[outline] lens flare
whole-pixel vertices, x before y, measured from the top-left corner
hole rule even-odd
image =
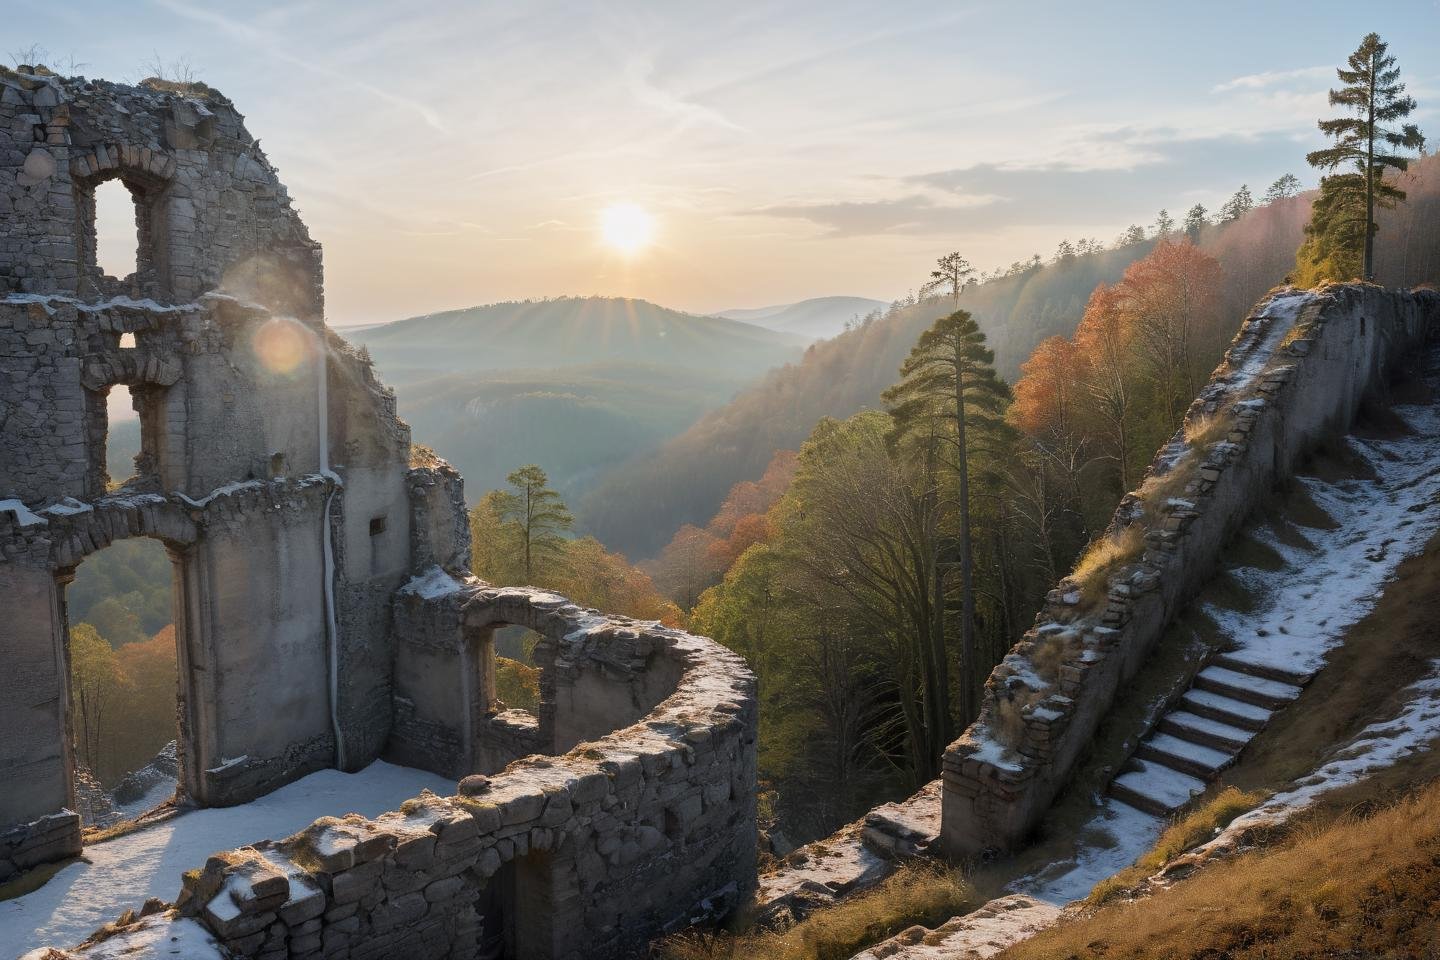
[[[655,220],[647,211],[633,203],[620,203],[608,207],[601,212],[600,219],[601,234],[606,244],[624,254],[633,255],[651,243],[655,233]]]
[[[307,357],[307,333],[296,320],[276,317],[266,321],[256,331],[253,338],[253,350],[263,366],[272,373],[287,374],[294,372]]]

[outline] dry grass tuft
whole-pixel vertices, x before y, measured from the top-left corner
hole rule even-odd
[[[1040,699],[1042,695],[1041,691],[1026,690],[996,703],[992,713],[992,731],[997,741],[1006,748],[1013,749],[1017,748],[1025,741],[1026,731],[1023,710]]]
[[[1197,416],[1186,421],[1183,428],[1186,443],[1195,450],[1202,449],[1217,441],[1225,439],[1233,428],[1234,421],[1229,409],[1225,408],[1211,414]]]
[[[1130,868],[1111,877],[1097,886],[1088,899],[1089,904],[1099,905],[1110,902],[1156,873],[1177,856],[1211,839],[1235,818],[1259,805],[1267,797],[1263,791],[1245,793],[1233,787],[1228,787],[1208,802],[1172,824],[1158,839],[1155,845]]]
[[[1109,579],[1120,566],[1139,559],[1144,549],[1144,524],[1132,523],[1113,532],[1104,533],[1091,542],[1078,560],[1070,577],[1080,588],[1082,608],[1093,609],[1104,605],[1109,589]]]
[[[914,864],[902,867],[876,889],[814,913],[788,930],[730,934],[726,933],[684,934],[665,940],[657,954],[663,960],[848,960],[856,953],[913,925],[934,926],[976,905],[971,887],[957,874],[928,865]]]
[[[1268,850],[1209,866],[1183,881],[1142,901],[1109,904],[1086,918],[1059,925],[999,955],[1007,960],[1101,957],[1111,960],[1226,958],[1232,960],[1294,960],[1319,957],[1433,957],[1440,930],[1440,783],[1433,783],[1417,795],[1364,817],[1344,817],[1294,833],[1290,839]]]

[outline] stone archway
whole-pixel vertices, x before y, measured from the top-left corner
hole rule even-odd
[[[116,543],[141,537],[162,543],[171,562],[171,614],[176,646],[177,758],[180,772],[178,789],[183,797],[203,797],[202,771],[211,758],[205,711],[198,709],[197,674],[203,673],[200,610],[201,571],[197,568],[195,548],[201,531],[189,513],[173,502],[154,495],[103,500],[68,517],[67,534],[54,545],[55,606],[58,614],[53,635],[65,666],[63,688],[65,753],[68,776],[73,778],[76,761],[71,744],[74,728],[75,697],[70,685],[71,621],[65,594],[83,561]]]

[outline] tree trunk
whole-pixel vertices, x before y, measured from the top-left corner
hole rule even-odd
[[[973,679],[975,660],[973,567],[970,526],[970,506],[968,494],[968,457],[966,433],[964,366],[962,340],[957,337],[954,344],[955,410],[958,450],[961,584],[962,599],[960,684],[961,688],[960,710],[963,717],[969,718],[975,715],[975,686]]]
[[[1375,92],[1377,60],[1377,55],[1372,53],[1370,61],[1367,136],[1367,150],[1365,170],[1366,186],[1366,208],[1365,239],[1362,276],[1365,281],[1374,281],[1373,251],[1375,227],[1374,222],[1374,188]]]

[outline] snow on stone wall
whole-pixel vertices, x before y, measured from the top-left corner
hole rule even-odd
[[[1123,683],[1134,674],[1179,609],[1199,590],[1214,568],[1220,550],[1256,506],[1320,440],[1344,433],[1367,395],[1384,389],[1398,364],[1440,326],[1440,293],[1387,291],[1371,285],[1351,284],[1301,291],[1286,288],[1261,300],[1242,326],[1224,360],[1187,412],[1186,425],[1205,439],[1190,445],[1184,428],[1159,452],[1142,487],[1122,500],[1108,533],[1117,539],[1133,529],[1144,548],[1108,574],[1099,606],[1086,609],[1084,585],[1068,577],[1055,587],[1035,625],[993,671],[986,685],[980,716],[945,753],[942,846],[948,855],[960,857],[1012,846],[1022,840],[1048,809]]]
[[[294,836],[218,854],[187,876],[173,921],[195,920],[236,957],[343,958],[410,956],[475,957],[502,941],[514,955],[550,958],[605,958],[631,955],[657,933],[726,913],[744,898],[756,880],[755,753],[757,710],[753,677],[739,657],[708,640],[660,626],[586,611],[540,590],[493,589],[473,579],[442,584],[433,572],[404,594],[409,606],[453,609],[472,621],[532,623],[556,638],[552,666],[564,686],[592,674],[620,675],[668,662],[676,680],[656,707],[628,727],[577,744],[561,756],[534,755],[512,762],[498,775],[466,777],[452,798],[427,794],[373,820],[357,816],[322,819]],[[133,920],[107,932],[125,938]]]

